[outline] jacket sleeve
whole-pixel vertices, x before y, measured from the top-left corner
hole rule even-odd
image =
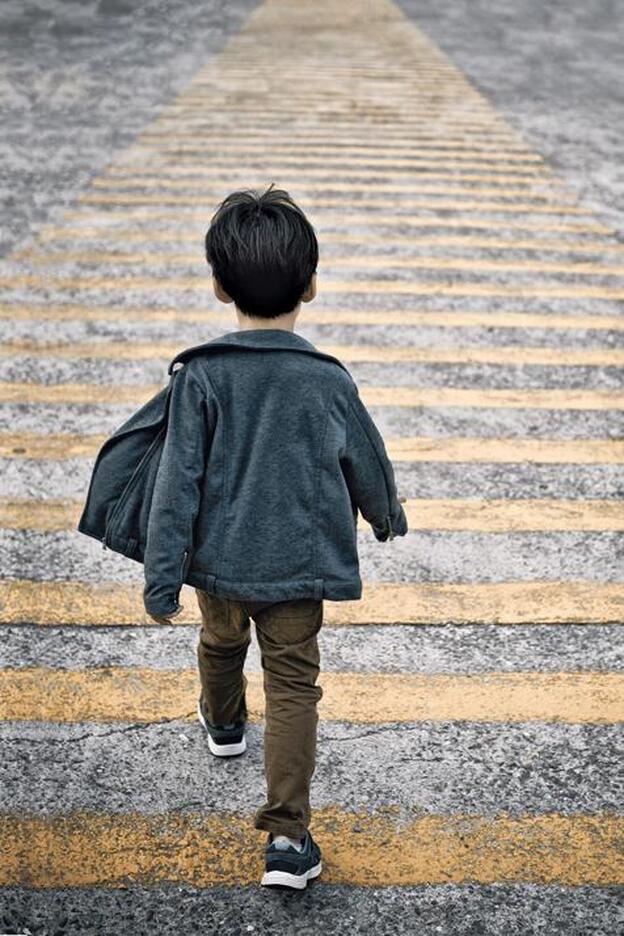
[[[341,459],[343,472],[352,499],[364,518],[371,526],[377,540],[384,541],[397,535],[405,535],[408,531],[407,519],[402,505],[398,500],[393,467],[388,457],[382,436],[359,396],[357,388],[349,396],[345,453]]]
[[[209,401],[206,387],[185,367],[175,375],[170,399],[166,435],[155,480],[147,527],[147,536],[144,557],[144,606],[149,615],[168,616],[180,609],[178,599],[193,546],[193,530],[200,504],[203,477],[207,468],[208,453],[214,430],[215,412]]]

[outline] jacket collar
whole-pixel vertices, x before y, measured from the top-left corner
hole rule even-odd
[[[179,362],[183,364],[194,356],[225,348],[259,349],[259,350],[276,349],[298,350],[333,361],[349,374],[349,371],[341,361],[333,356],[317,350],[313,344],[299,334],[282,329],[248,329],[234,331],[227,333],[200,345],[196,345],[179,352],[169,365],[168,373],[171,374],[175,364]]]

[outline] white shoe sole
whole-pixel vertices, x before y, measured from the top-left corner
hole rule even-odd
[[[261,885],[265,886],[278,885],[285,886],[297,889],[303,889],[307,886],[307,881],[316,877],[322,872],[322,862],[320,862],[301,875],[296,875],[285,871],[279,870],[265,872],[261,881]]]
[[[226,757],[241,754],[246,751],[246,740],[244,734],[241,741],[237,743],[220,745],[215,743],[208,730],[207,724],[204,718],[201,709],[200,702],[198,699],[197,708],[198,718],[203,726],[207,731],[209,748],[212,754],[219,757]]]

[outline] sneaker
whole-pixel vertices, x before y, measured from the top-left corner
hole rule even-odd
[[[213,755],[223,757],[239,755],[246,751],[246,741],[244,732],[245,722],[240,722],[225,726],[219,725],[212,725],[208,723],[203,713],[201,696],[198,701],[197,709],[199,720],[207,732],[209,748]]]
[[[280,886],[298,889],[306,888],[308,880],[315,878],[321,873],[322,867],[320,848],[314,841],[309,831],[307,831],[303,843],[303,851],[298,851],[294,846],[290,845],[286,848],[279,848],[275,845],[273,833],[269,833],[265,854],[266,869],[261,881],[261,885],[268,886]]]

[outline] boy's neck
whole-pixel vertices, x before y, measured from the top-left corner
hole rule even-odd
[[[271,319],[255,318],[244,315],[236,308],[236,314],[239,331],[251,330],[268,329],[277,330],[277,329],[294,332],[294,327],[297,316],[300,310],[300,305],[287,314]]]

